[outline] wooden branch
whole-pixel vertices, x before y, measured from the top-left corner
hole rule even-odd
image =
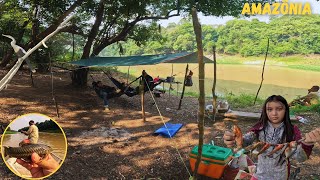
[[[60,118],[58,106],[55,95],[54,90],[54,82],[53,77],[52,64],[52,60],[50,55],[50,51],[49,53],[49,61],[50,59],[49,64],[50,71],[51,81],[51,89],[52,99],[54,103],[56,110],[56,114],[58,118]]]
[[[267,48],[265,56],[264,65],[263,63],[262,77],[260,85],[258,91],[257,91],[255,99],[253,105],[255,105],[259,92],[262,86],[262,85],[264,78],[264,73],[265,65],[268,53],[269,47],[269,37],[268,39]]]
[[[79,35],[83,37],[86,37],[86,34],[80,29],[82,28],[80,28],[75,25],[70,25],[72,26],[67,26],[64,28],[60,30],[60,32],[64,32],[74,34]]]
[[[105,0],[100,0],[98,8],[96,14],[96,18],[94,23],[88,35],[87,41],[83,49],[83,53],[81,59],[89,58],[90,54],[90,51],[94,40],[97,35],[99,30],[99,26],[100,26],[103,19],[104,9],[105,6],[104,5]]]
[[[127,20],[127,23],[122,29],[120,33],[114,35],[113,37],[107,36],[102,39],[101,40],[101,44],[100,44],[96,47],[94,47],[92,54],[89,56],[93,56],[100,53],[105,47],[118,41],[124,40],[127,36],[129,31],[130,32],[133,29],[136,24],[141,21],[151,19],[167,19],[174,16],[178,16],[180,15],[180,11],[178,9],[178,13],[172,15],[168,15],[170,14],[170,12],[165,16],[147,16],[141,17],[139,14],[133,21],[129,22]],[[110,35],[109,32],[108,35]]]
[[[180,16],[179,10],[178,9],[178,13],[170,15],[169,14],[173,11],[168,12],[166,16],[147,16],[141,17],[139,21],[144,20],[160,19],[169,19],[170,17],[179,16]]]
[[[212,90],[213,99],[212,106],[213,104],[213,109],[214,121],[215,121],[217,110],[217,97],[215,92],[216,88],[216,70],[217,72],[216,67],[216,49],[214,45],[213,49],[213,53],[214,67],[214,78]]]
[[[197,178],[197,174],[200,162],[201,162],[202,151],[204,131],[204,113],[205,99],[204,80],[205,76],[204,71],[203,52],[202,41],[201,36],[202,38],[201,26],[198,19],[197,12],[196,8],[194,6],[191,11],[193,23],[194,30],[196,38],[198,54],[199,74],[199,93],[200,91],[199,100],[198,122],[199,134],[198,152],[197,159],[195,165],[195,169],[193,173],[193,178],[195,179]]]
[[[31,49],[29,49],[23,57],[19,58],[15,65],[11,68],[9,72],[1,79],[0,84],[0,91],[7,85],[16,73],[25,59],[28,57],[36,50],[42,45],[47,48],[47,47],[45,44],[46,41],[53,36],[58,33],[61,29],[65,27],[67,23],[73,16],[71,16],[68,18],[59,25],[57,29],[47,36],[40,42],[34,47]]]
[[[80,5],[81,5],[84,0],[78,0],[74,2],[65,12],[61,14],[55,22],[45,30],[39,34],[38,34],[36,38],[39,39],[43,39],[47,34],[51,33],[62,23],[65,18],[69,15]],[[28,43],[28,47],[29,47],[35,42],[31,41]]]
[[[186,70],[184,79],[183,83],[184,81],[183,86],[183,88],[181,96],[179,103],[178,110],[182,109],[181,108],[182,100],[184,96],[185,88],[186,81],[187,77],[187,74],[189,70],[188,68],[189,66],[187,63]]]

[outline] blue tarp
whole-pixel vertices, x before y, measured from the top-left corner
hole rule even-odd
[[[169,138],[174,136],[181,128],[184,125],[180,124],[176,124],[166,123],[165,122],[166,126],[164,125],[160,128],[155,131],[154,134],[161,135]]]

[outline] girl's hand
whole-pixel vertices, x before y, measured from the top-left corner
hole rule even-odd
[[[235,144],[235,134],[229,131],[225,131],[224,136],[223,135],[224,142],[227,146],[228,147],[230,148],[234,146]]]
[[[305,140],[302,142],[307,145],[312,145],[317,142],[320,144],[320,128],[316,128],[316,129],[308,133],[306,133]]]

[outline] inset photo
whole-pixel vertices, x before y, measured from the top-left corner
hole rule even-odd
[[[31,113],[20,116],[11,122],[4,131],[1,140],[1,151],[2,157],[6,165],[13,173],[22,178],[29,179],[45,178],[51,175],[57,171],[63,163],[67,153],[67,142],[65,134],[62,128],[52,119],[46,115],[35,113]]]

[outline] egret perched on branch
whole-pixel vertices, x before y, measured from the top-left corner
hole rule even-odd
[[[12,36],[8,35],[5,35],[3,34],[1,35],[11,39],[12,40],[10,44],[11,44],[12,48],[13,48],[15,53],[17,54],[18,58],[19,58],[23,57],[26,53],[26,51],[21,47],[17,45],[16,46],[16,41]],[[36,72],[35,69],[33,69],[28,58],[25,59],[25,60],[28,66],[31,71],[31,72],[35,73]]]

